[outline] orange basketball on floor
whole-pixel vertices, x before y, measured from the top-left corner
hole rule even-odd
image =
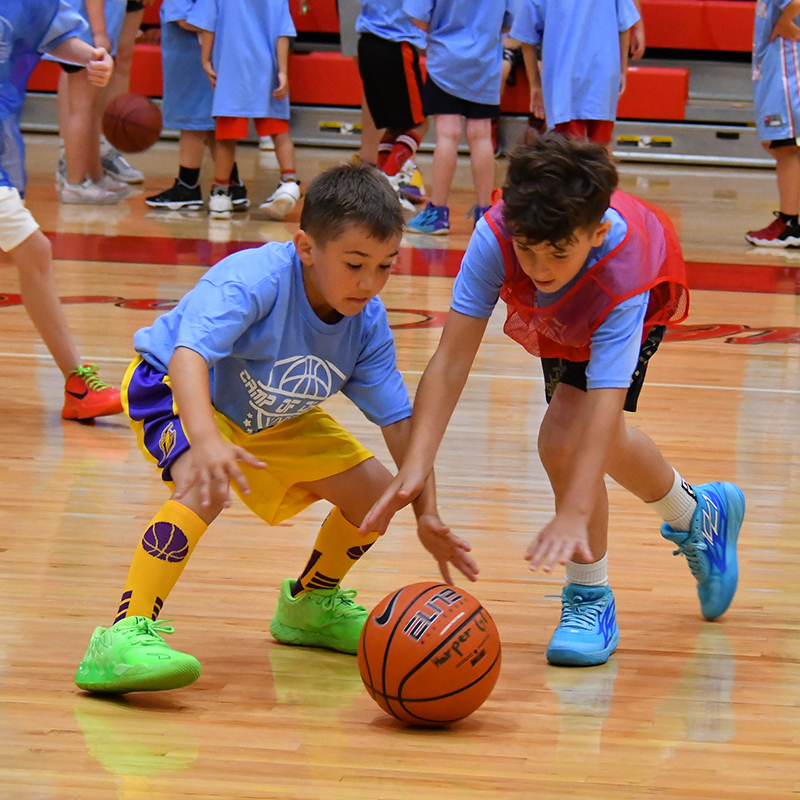
[[[464,718],[480,707],[490,694],[497,680],[501,663],[501,647],[497,629],[490,615],[477,599],[465,591],[442,583],[424,582],[406,586],[383,599],[370,614],[361,635],[358,652],[358,663],[362,679],[369,693],[384,711],[407,723],[428,726],[444,725]]]
[[[126,94],[116,98],[109,103],[104,112],[102,122],[103,133],[111,144],[119,150],[126,153],[137,153],[148,149],[160,138],[162,127],[162,115],[158,105],[145,96],[137,94]]]

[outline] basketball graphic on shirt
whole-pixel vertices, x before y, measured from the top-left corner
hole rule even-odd
[[[344,377],[333,365],[318,357],[310,355],[275,363],[276,371],[279,366],[289,362],[281,377],[276,388],[279,393],[290,396],[306,399],[316,399],[320,402],[330,396],[332,388],[332,369],[336,371],[340,376]]]

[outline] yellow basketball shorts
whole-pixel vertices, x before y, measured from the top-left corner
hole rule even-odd
[[[293,516],[320,498],[298,485],[337,475],[374,456],[326,412],[319,408],[314,409],[254,434],[248,434],[215,409],[216,422],[223,437],[267,464],[267,469],[257,470],[243,463],[239,465],[250,484],[251,494],[243,495],[234,482],[232,487],[250,509],[271,526]],[[190,446],[175,405],[168,376],[137,356],[129,366],[122,384],[122,402],[145,458],[159,468],[163,480],[172,486],[171,466]]]

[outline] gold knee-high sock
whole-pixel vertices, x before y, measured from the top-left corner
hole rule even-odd
[[[359,533],[358,527],[349,522],[343,515],[339,508],[335,507],[323,523],[316,540],[312,554],[302,574],[293,588],[292,593],[295,597],[303,591],[311,589],[332,589],[336,587],[355,563],[371,546],[378,538],[377,532],[365,536]]]
[[[187,507],[171,499],[165,503],[149,524],[135,552],[115,622],[129,616],[142,616],[157,619],[159,612],[179,577],[195,546],[208,527],[204,521]]]

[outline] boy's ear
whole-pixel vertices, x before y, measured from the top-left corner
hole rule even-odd
[[[293,237],[293,241],[299,257],[302,263],[307,266],[313,266],[313,258],[312,251],[314,244],[313,239],[304,231],[300,228]]]
[[[612,226],[611,220],[605,220],[599,224],[591,236],[591,247],[597,247],[602,245],[606,237]]]

